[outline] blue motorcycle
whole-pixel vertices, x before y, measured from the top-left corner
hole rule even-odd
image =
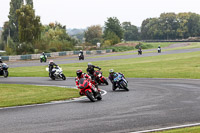
[[[114,81],[116,84],[116,85],[119,89],[123,89],[127,91],[129,91],[128,87],[128,83],[126,79],[125,80],[124,76],[118,73],[119,74],[115,74],[114,77]]]

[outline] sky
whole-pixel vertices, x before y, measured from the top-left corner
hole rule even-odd
[[[42,24],[48,24],[51,22],[58,22],[64,25],[68,28],[86,28],[92,25],[99,25],[104,26],[105,21],[110,17],[117,17],[121,23],[126,21],[131,22],[131,24],[135,25],[139,27],[142,23],[142,21],[148,18],[159,17],[161,13],[174,12],[174,13],[187,12],[192,12],[200,14],[200,0],[33,0],[34,4],[34,7],[36,15],[40,16]],[[8,16],[10,7],[9,4],[11,0],[0,0],[0,27],[3,27],[4,22],[8,20]]]

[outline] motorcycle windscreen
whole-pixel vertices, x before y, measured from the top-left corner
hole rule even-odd
[[[79,83],[82,87],[86,88],[88,86],[88,82],[85,78],[81,78],[79,81]]]

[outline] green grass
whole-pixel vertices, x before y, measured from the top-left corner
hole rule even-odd
[[[41,86],[28,85],[10,84],[0,84],[0,107],[5,107],[16,106],[25,105],[42,103],[46,103],[52,101],[59,100],[63,100],[70,99],[75,97],[79,97],[79,95],[78,90],[70,88],[53,87]]]
[[[183,128],[179,129],[169,130],[157,132],[154,133],[200,133],[200,126],[197,126],[195,127]]]
[[[199,61],[200,57],[200,53],[199,51],[197,52],[185,53],[177,54],[163,55],[157,56],[145,57],[126,59],[125,59],[102,61],[93,62],[93,64],[98,66],[102,68],[102,72],[103,71],[105,76],[108,76],[108,70],[112,68],[116,71],[124,73],[126,77],[145,78],[183,78],[200,79],[200,65]],[[45,71],[45,66],[38,66],[36,67],[26,67],[10,68],[10,76],[11,76],[18,77],[16,76],[25,77],[47,77],[49,73]],[[87,62],[83,63],[61,64],[62,69],[63,67],[64,74],[68,77],[75,77],[75,71],[78,69],[82,69],[85,73],[87,65]]]

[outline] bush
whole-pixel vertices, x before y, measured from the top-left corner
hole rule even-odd
[[[125,51],[134,50],[136,48],[129,46],[114,46],[110,47],[102,48],[104,49],[112,49],[114,53],[115,52],[120,52]]]
[[[149,44],[144,44],[140,43],[134,47],[137,49],[139,49],[141,46],[142,49],[146,49],[153,48],[153,45]]]

